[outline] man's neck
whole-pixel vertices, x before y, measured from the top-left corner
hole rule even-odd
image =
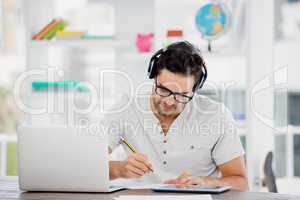
[[[162,129],[165,135],[166,135],[171,125],[179,115],[180,113],[176,115],[166,116],[167,115],[162,115],[159,113],[154,105],[153,100],[151,95],[150,100],[150,106],[153,113],[159,121]]]

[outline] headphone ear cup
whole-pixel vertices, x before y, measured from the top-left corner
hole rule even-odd
[[[149,79],[153,79],[154,78],[156,74],[157,66],[158,57],[165,51],[164,49],[160,49],[157,53],[154,54],[150,60],[148,68],[148,75]]]
[[[207,78],[207,70],[205,65],[203,65],[202,69],[202,73],[203,73],[201,77],[201,79],[197,88],[197,90],[201,89],[203,86]]]
[[[154,75],[153,71],[153,67],[155,58],[154,55],[150,60],[148,70],[148,75],[149,79],[152,79],[153,77],[153,73]]]
[[[152,64],[151,70],[149,76],[150,79],[153,79],[155,77],[157,68],[157,60],[155,57],[154,60],[153,59],[151,66]]]

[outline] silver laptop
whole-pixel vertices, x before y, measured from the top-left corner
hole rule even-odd
[[[77,192],[112,192],[120,190],[125,188],[117,186],[111,186],[109,180],[108,151],[107,139],[104,134],[91,132],[84,128],[70,126],[48,125],[20,125],[17,130],[18,134],[19,180],[20,189],[27,191],[54,191]]]

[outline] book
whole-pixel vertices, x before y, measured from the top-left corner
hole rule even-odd
[[[58,19],[54,19],[49,23],[39,32],[37,34],[33,35],[32,39],[35,40],[39,40],[43,39],[45,35],[59,23],[59,20]]]
[[[64,81],[56,81],[52,82],[44,81],[33,81],[32,84],[32,88],[35,90],[39,91],[43,90],[56,89],[66,89],[68,90],[73,89],[77,89],[81,92],[89,92],[89,88],[82,83],[83,82],[72,80],[66,80]]]
[[[58,24],[55,25],[57,26],[55,26],[49,31],[48,32],[43,38],[44,39],[50,40],[51,39],[55,36],[57,32],[64,29],[66,25],[66,23],[62,20],[60,20]]]
[[[84,32],[76,31],[70,31],[60,30],[62,31],[58,31],[56,34],[56,38],[59,39],[65,40],[72,39],[82,39],[85,33]]]
[[[95,35],[85,34],[83,37],[83,39],[90,40],[107,40],[105,39],[109,40],[114,39],[114,37],[109,35]]]

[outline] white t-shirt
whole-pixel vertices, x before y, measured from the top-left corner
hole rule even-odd
[[[110,148],[115,149],[120,143],[120,136],[122,136],[140,153],[147,155],[154,168],[154,173],[150,173],[143,179],[154,181],[162,181],[167,179],[176,177],[186,170],[196,176],[206,176],[219,177],[220,175],[217,166],[225,163],[244,154],[244,151],[237,133],[237,129],[231,114],[227,108],[222,104],[200,95],[195,95],[192,101],[188,103],[183,111],[172,124],[166,136],[163,133],[162,129],[158,120],[150,109],[150,96],[144,96],[143,98],[135,99],[126,97],[122,98],[122,102],[127,100],[131,102],[120,111],[106,115],[103,122],[108,135]],[[124,144],[122,144],[127,153],[132,153]]]

